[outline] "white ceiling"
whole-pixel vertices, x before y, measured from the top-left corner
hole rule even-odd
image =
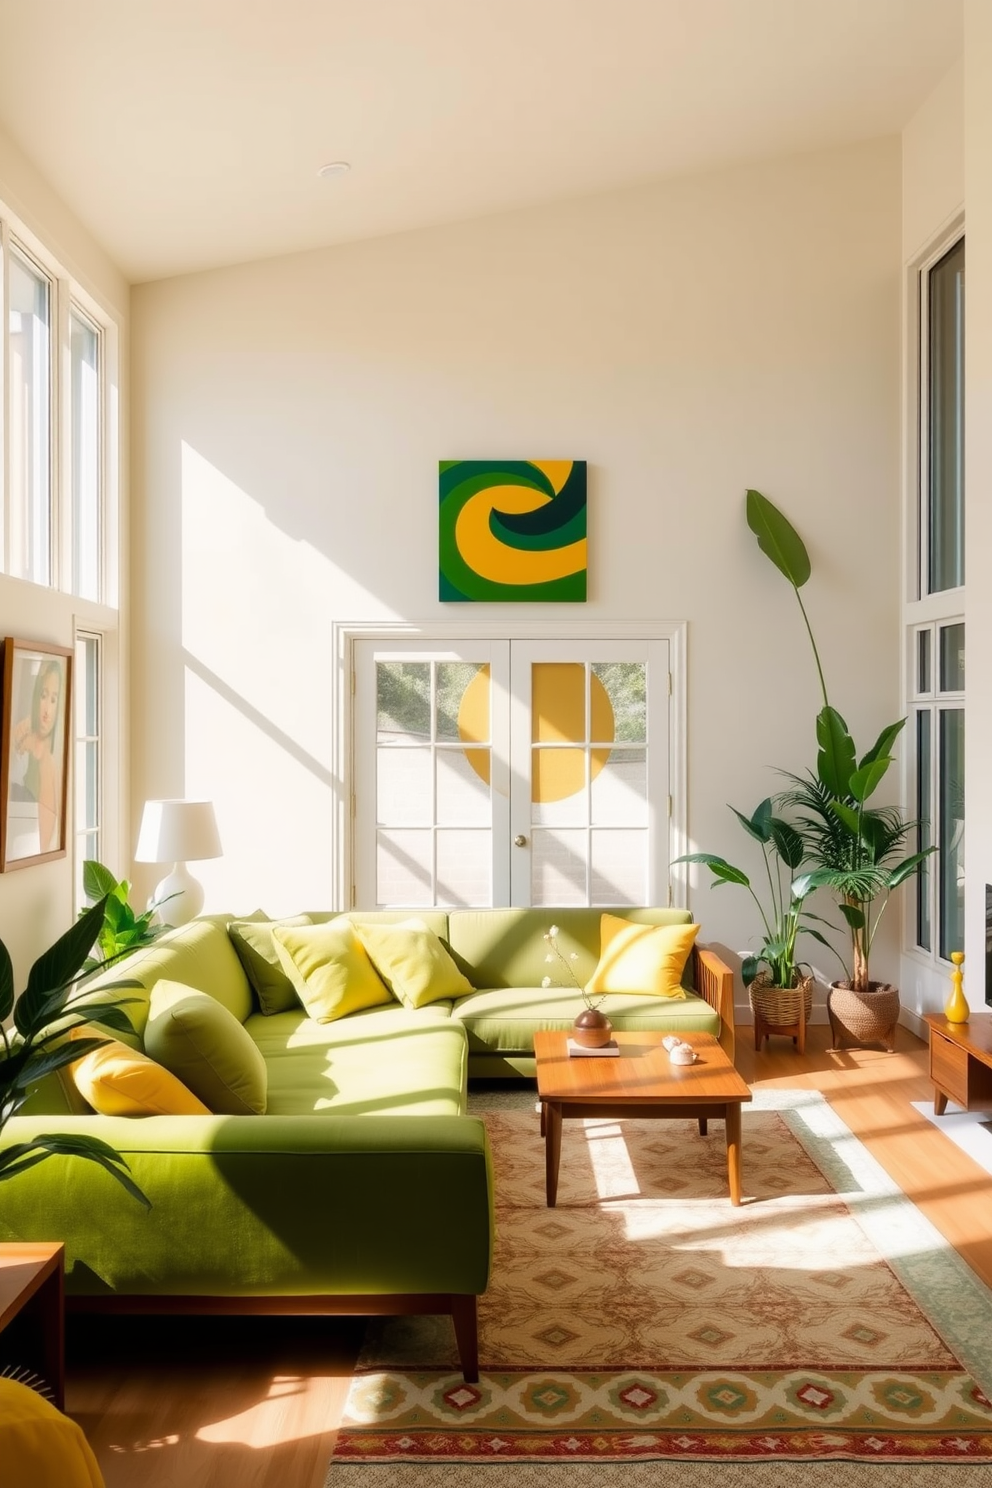
[[[770,155],[826,147],[898,131],[962,50],[962,0],[0,0],[0,125],[134,282],[439,223]],[[317,167],[337,158],[352,162],[350,175],[319,181]]]

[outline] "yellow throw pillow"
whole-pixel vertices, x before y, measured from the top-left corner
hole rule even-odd
[[[284,967],[310,1017],[319,1022],[330,1022],[353,1013],[393,1001],[391,993],[376,973],[351,921],[344,915],[323,924],[295,927],[276,925],[271,930]]]
[[[590,994],[612,993],[650,995],[674,999],[685,999],[686,994],[681,984],[682,973],[699,929],[699,924],[654,926],[634,923],[610,914],[601,916],[601,953],[599,963],[585,989]]]
[[[210,1114],[208,1109],[177,1077],[142,1053],[111,1038],[70,1066],[76,1087],[97,1113],[110,1116],[189,1115]],[[90,1036],[88,1030],[79,1036]]]
[[[399,1000],[409,1008],[418,1008],[437,1001],[463,996],[474,990],[436,934],[419,919],[414,918],[396,923],[357,923],[356,930],[378,974]]]

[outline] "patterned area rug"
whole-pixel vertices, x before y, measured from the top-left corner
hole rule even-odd
[[[545,1208],[542,1146],[531,1093],[525,1108],[487,1111],[496,1165],[497,1245],[493,1284],[480,1305],[481,1384],[465,1385],[447,1320],[384,1320],[371,1325],[328,1476],[328,1488],[337,1488],[350,1466],[385,1469],[363,1477],[363,1488],[400,1483],[400,1464],[416,1464],[418,1485],[434,1463],[446,1488],[462,1480],[442,1469],[463,1465],[544,1463],[543,1488],[550,1465],[569,1463],[571,1485],[583,1463],[605,1483],[608,1464],[654,1464],[649,1482],[660,1485],[659,1464],[678,1464],[680,1485],[691,1465],[749,1463],[749,1488],[760,1488],[759,1465],[834,1463],[833,1484],[843,1463],[891,1465],[885,1488],[904,1480],[896,1467],[954,1465],[957,1484],[992,1462],[992,1295],[889,1179],[821,1097],[812,1092],[760,1092],[744,1116],[744,1206],[729,1205],[722,1124],[701,1138],[693,1122],[595,1121],[565,1124],[558,1208]],[[798,1485],[799,1475],[772,1472],[769,1483]]]

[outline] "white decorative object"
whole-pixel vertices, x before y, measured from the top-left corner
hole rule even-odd
[[[662,1045],[669,1053],[676,1048],[680,1046],[683,1042],[678,1035],[671,1034],[664,1037],[662,1041]]]
[[[695,1052],[690,1044],[679,1042],[670,1052],[669,1056],[672,1063],[679,1065],[688,1065],[693,1063],[696,1057]]]
[[[155,888],[153,899],[162,905],[161,918],[168,924],[177,925],[185,923],[197,915],[203,907],[204,897],[202,885],[190,875],[185,862],[220,857],[222,850],[212,802],[178,799],[146,800],[134,861],[154,863],[173,862],[173,869]]]

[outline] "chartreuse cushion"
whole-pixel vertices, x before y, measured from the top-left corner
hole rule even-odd
[[[100,1114],[111,1116],[186,1115],[208,1115],[210,1110],[175,1075],[145,1055],[114,1039],[109,1039],[69,1066],[77,1089],[92,1108]]]
[[[686,994],[680,980],[699,929],[698,924],[653,927],[635,923],[611,914],[601,916],[601,951],[599,963],[585,987],[589,995],[604,995],[614,993],[632,993],[684,1001]]]
[[[422,920],[412,918],[394,925],[371,924],[357,921],[355,929],[378,975],[403,1005],[415,1009],[436,1002],[461,996],[473,990],[472,984],[459,970],[439,938]]]
[[[312,924],[308,914],[272,921],[261,914],[257,917],[231,921],[228,925],[228,933],[250,984],[257,997],[262,1013],[270,1016],[297,1007],[299,1001],[294,985],[285,972],[273,935],[275,926],[297,927]]]
[[[538,986],[522,988],[491,988],[477,991],[455,1002],[451,1018],[464,1025],[474,1066],[480,1054],[532,1054],[535,1028],[568,1031],[585,1006],[580,991],[559,987],[543,988]],[[720,1016],[704,999],[689,991],[684,1000],[629,994],[610,995],[601,1006],[616,1027],[632,1032],[708,1032],[718,1037],[720,1030]],[[533,1075],[532,1066],[520,1072]]]
[[[160,979],[152,989],[145,1035],[145,1049],[148,1055],[173,1073],[215,1114],[241,1115],[262,1114],[266,1108],[266,1070],[264,1058],[246,1030],[226,1008],[211,997],[181,984]]]
[[[274,926],[273,934],[285,970],[310,1017],[319,1022],[327,1022],[392,1001],[392,994],[377,974],[351,920],[343,915],[323,924],[298,927]]]

